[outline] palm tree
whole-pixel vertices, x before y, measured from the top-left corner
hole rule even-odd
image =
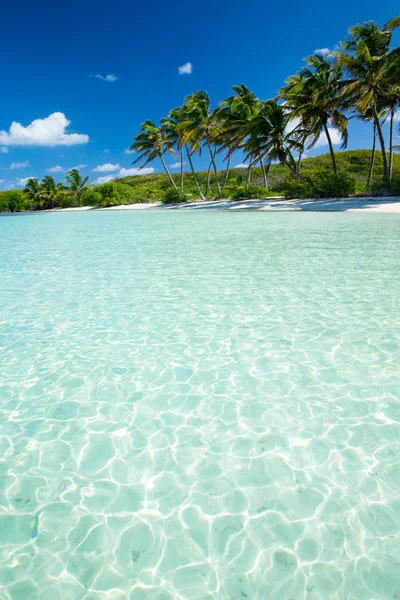
[[[347,132],[348,120],[342,110],[344,103],[340,93],[341,89],[340,85],[342,76],[342,69],[337,65],[332,65],[331,61],[321,54],[316,54],[305,59],[307,66],[301,69],[298,75],[289,77],[286,81],[286,86],[280,90],[280,95],[285,101],[285,108],[290,110],[291,118],[300,118],[304,132],[304,137],[307,141],[307,149],[313,147],[324,132],[328,143],[334,174],[337,175],[337,165],[329,125],[339,134],[342,142],[341,148],[345,148],[347,144]]]
[[[287,111],[283,105],[279,105],[276,100],[269,100],[261,103],[260,108],[257,115],[250,120],[250,133],[244,147],[247,152],[246,160],[251,159],[256,155],[253,159],[253,163],[258,160],[266,158],[268,167],[273,162],[279,161],[282,165],[286,165],[297,178],[297,172],[296,163],[293,157],[292,151],[303,152],[303,147],[296,128],[292,130],[288,127],[289,119]]]
[[[40,194],[41,198],[48,201],[50,208],[54,208],[57,202],[60,198],[62,192],[64,188],[62,182],[56,183],[53,177],[48,175],[43,178],[40,187],[41,191]]]
[[[75,168],[67,172],[65,180],[69,185],[69,191],[76,196],[79,201],[83,191],[88,188],[87,183],[90,178],[89,176],[83,177],[79,170]]]
[[[379,111],[388,93],[389,74],[398,73],[400,56],[400,48],[390,49],[392,30],[400,26],[400,17],[389,22],[381,29],[372,21],[350,28],[350,40],[341,43],[342,49],[333,53],[337,62],[349,75],[349,79],[343,82],[343,96],[355,104],[361,113],[371,111],[380,142],[382,154],[384,177],[388,184],[390,175]]]
[[[179,124],[182,119],[182,111],[181,107],[177,107],[168,112],[167,117],[161,119],[161,127],[165,133],[167,142],[171,149],[176,147],[179,152],[180,162],[181,191],[184,191],[183,169],[184,165],[184,147],[182,141],[182,136],[178,128]]]
[[[144,168],[148,164],[159,157],[173,187],[177,190],[177,187],[165,163],[163,155],[167,151],[173,154],[172,145],[167,138],[165,130],[156,126],[154,122],[150,120],[148,120],[141,125],[141,130],[135,137],[134,143],[131,145],[130,149],[139,153],[141,155],[131,164],[135,164],[145,159],[145,161],[138,169]]]
[[[258,112],[260,105],[260,101],[252,91],[244,84],[232,86],[235,93],[219,103],[219,107],[215,111],[215,117],[220,124],[222,131],[220,135],[222,143],[222,149],[228,149],[228,166],[230,163],[230,159],[233,152],[243,147],[244,141],[249,134],[249,124],[251,120]],[[269,186],[268,185],[265,168],[261,159],[260,164],[263,172],[265,188]],[[247,176],[246,187],[249,184],[251,172],[251,166],[249,166]],[[227,174],[224,181],[227,182]]]
[[[39,182],[38,178],[30,178],[26,183],[24,190],[25,194],[33,204],[33,208],[42,208],[42,189]]]
[[[212,165],[214,169],[218,197],[221,197],[221,191],[215,159],[215,150],[213,153],[213,148],[216,144],[219,132],[219,127],[214,116],[210,111],[210,98],[207,92],[203,91],[196,91],[186,97],[183,109],[183,119],[179,126],[180,133],[181,131],[183,144],[190,147],[190,152],[188,152],[188,157],[197,152],[201,152],[202,144],[206,145],[209,151]]]

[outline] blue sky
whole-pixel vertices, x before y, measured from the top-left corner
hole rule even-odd
[[[42,177],[52,169],[56,179],[62,179],[65,170],[78,165],[94,181],[98,178],[127,173],[122,169],[130,169],[134,155],[123,152],[132,142],[141,122],[149,118],[157,121],[173,107],[181,104],[185,95],[196,89],[207,89],[214,105],[231,93],[232,84],[246,83],[262,100],[275,95],[287,75],[294,73],[302,66],[302,59],[318,48],[332,48],[343,38],[351,24],[372,19],[382,24],[400,13],[397,0],[336,1],[333,5],[314,0],[301,4],[291,0],[281,3],[252,0],[247,3],[231,0],[206,1],[196,6],[180,0],[170,3],[155,0],[145,3],[117,0],[112,3],[103,0],[61,3],[23,1],[6,3],[2,8],[2,34],[0,38],[2,88],[0,118],[0,173],[1,187],[21,186],[25,178],[32,176]],[[349,149],[371,147],[371,134],[369,126],[352,121],[350,128]],[[201,169],[209,165],[205,156],[196,159],[196,166]],[[178,66],[193,65],[190,73],[179,73]],[[320,146],[309,154],[326,152],[326,146]],[[161,165],[154,162],[153,169],[160,171]],[[400,35],[395,33],[394,42],[400,43]],[[92,171],[104,165],[102,171]],[[174,164],[172,156],[167,163]]]

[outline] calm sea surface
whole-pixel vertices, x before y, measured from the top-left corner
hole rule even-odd
[[[153,210],[0,216],[0,598],[8,600],[386,600],[400,598],[400,217],[395,215],[327,213],[274,213]]]

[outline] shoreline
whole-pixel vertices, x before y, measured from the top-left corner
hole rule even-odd
[[[41,211],[24,211],[20,214],[58,213],[63,212],[96,211],[135,210],[149,210],[153,209],[164,210],[245,210],[272,211],[276,212],[285,211],[334,212],[360,212],[394,214],[400,214],[400,197],[376,197],[309,199],[287,199],[283,197],[277,197],[262,199],[254,199],[236,200],[228,199],[197,201],[166,205],[160,202],[131,204],[106,207],[95,207],[91,206],[49,209]],[[18,214],[16,213],[1,213],[5,214]]]

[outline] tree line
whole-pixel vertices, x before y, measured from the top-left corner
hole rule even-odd
[[[233,85],[233,93],[212,110],[209,94],[201,90],[188,95],[182,105],[171,110],[158,126],[151,119],[143,123],[130,149],[139,154],[133,164],[139,163],[141,169],[156,159],[160,159],[171,184],[177,193],[184,191],[184,162],[187,157],[199,197],[204,199],[209,191],[212,171],[218,196],[220,198],[228,181],[232,155],[239,150],[243,152],[247,163],[246,188],[250,185],[252,169],[258,165],[261,169],[264,187],[268,190],[268,173],[271,165],[277,162],[285,166],[295,181],[300,182],[302,178],[301,166],[303,154],[316,144],[322,134],[326,136],[334,178],[340,178],[331,135],[331,129],[338,134],[342,149],[347,147],[349,118],[357,118],[372,124],[372,149],[368,180],[368,187],[371,183],[378,140],[382,154],[382,177],[384,185],[389,187],[393,176],[394,129],[395,113],[400,104],[400,48],[391,48],[392,32],[400,26],[400,17],[395,17],[381,28],[372,21],[350,27],[348,39],[340,43],[339,49],[326,54],[317,53],[305,59],[305,66],[294,75],[289,76],[275,98],[262,101],[244,85]],[[204,151],[210,156],[206,186],[201,187],[193,163],[194,156]],[[179,189],[165,162],[165,152],[179,158],[181,171]],[[226,165],[225,173],[218,172],[216,165],[216,154],[223,154]],[[388,146],[383,131],[383,125],[387,119],[390,125]]]

